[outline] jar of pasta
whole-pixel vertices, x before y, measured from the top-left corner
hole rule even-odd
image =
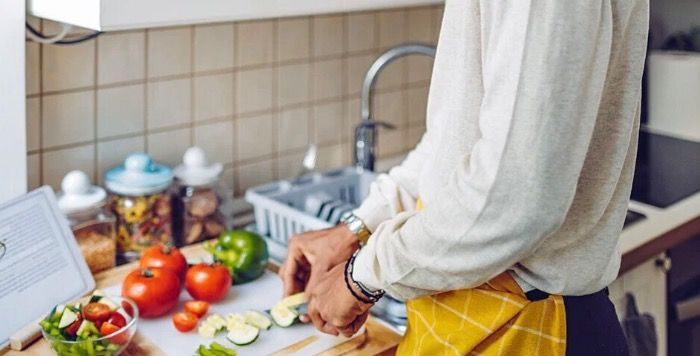
[[[141,153],[128,156],[122,165],[112,168],[105,173],[105,185],[109,193],[108,207],[117,219],[117,240],[118,262],[127,262],[137,260],[140,256],[141,251],[155,244],[161,243],[168,245],[173,245],[172,222],[172,210],[171,199],[168,191],[173,179],[172,170],[167,166],[153,162],[150,156]]]
[[[220,183],[221,174],[223,167],[221,163],[209,163],[205,153],[200,147],[190,147],[183,156],[183,163],[177,166],[174,170],[176,181],[173,191],[174,220],[176,243],[180,246],[194,243],[219,236],[225,229],[225,218],[221,211],[222,202],[226,199],[223,187]]]
[[[114,267],[116,258],[116,250],[115,217],[106,209],[107,195],[104,189],[91,184],[89,177],[83,171],[71,171],[62,179],[61,190],[57,195],[58,206],[67,219],[83,256],[92,273],[102,271]]]

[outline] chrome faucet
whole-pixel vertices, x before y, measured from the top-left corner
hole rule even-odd
[[[381,54],[370,67],[367,72],[364,79],[361,90],[361,115],[362,121],[356,126],[355,131],[354,164],[359,167],[370,170],[374,170],[377,129],[379,127],[390,129],[396,128],[388,123],[374,120],[371,115],[373,104],[372,100],[374,87],[379,74],[388,64],[401,57],[413,54],[420,54],[435,58],[435,47],[430,45],[419,43],[410,43],[394,47]]]

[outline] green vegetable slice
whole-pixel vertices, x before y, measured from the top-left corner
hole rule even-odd
[[[76,321],[78,317],[76,312],[70,309],[66,308],[62,314],[62,315],[59,322],[58,327],[62,329],[67,327],[75,321]]]
[[[228,340],[237,345],[242,346],[250,344],[258,338],[259,334],[259,329],[253,326],[245,324],[241,324],[230,330],[226,337]]]
[[[298,317],[298,313],[296,311],[289,308],[281,302],[274,307],[272,309],[270,313],[274,321],[278,326],[283,327],[288,327],[295,323]]]
[[[245,323],[261,329],[267,330],[271,327],[272,323],[270,319],[262,313],[255,311],[246,311],[243,315],[245,319]]]

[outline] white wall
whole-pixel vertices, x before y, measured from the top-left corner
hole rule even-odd
[[[25,53],[24,25],[25,19],[25,0],[0,0],[0,57],[2,61],[0,68],[0,202],[3,202],[26,191],[26,144],[25,121]]]

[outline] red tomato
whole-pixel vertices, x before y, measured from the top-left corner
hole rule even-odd
[[[140,267],[144,268],[155,267],[168,269],[172,271],[183,281],[187,270],[187,263],[185,258],[177,248],[166,246],[162,244],[158,244],[148,248],[149,249],[144,250],[140,259]]]
[[[127,314],[128,315],[131,317],[135,316],[134,315],[133,308],[131,304],[125,301],[122,301],[121,303],[122,307]]]
[[[107,336],[109,340],[115,343],[120,345],[125,344],[128,340],[128,336],[129,338],[128,332],[122,332],[118,334],[113,336],[108,336],[121,330],[122,328],[108,322],[104,322],[100,328],[100,333],[103,337]]]
[[[210,305],[207,302],[203,301],[187,301],[184,306],[185,311],[195,315],[198,318],[200,318],[206,314]]]
[[[180,292],[180,284],[179,279],[175,273],[167,269],[159,268],[139,268],[128,274],[123,283],[122,288],[122,295],[133,300],[138,307],[141,316],[145,318],[157,317],[165,314],[173,308],[177,302]]]
[[[82,317],[80,312],[78,313],[77,314],[77,319],[67,327],[66,326],[65,332],[67,335],[72,336],[76,335],[78,328],[79,330],[80,325],[82,322]]]
[[[126,326],[127,322],[124,316],[118,312],[114,311],[112,311],[110,317],[105,321],[107,322],[117,326],[121,328],[122,327]]]
[[[226,295],[231,287],[232,280],[231,275],[227,268],[220,264],[209,265],[202,263],[193,266],[187,271],[185,282],[185,287],[188,292],[194,299],[201,300],[208,302],[216,302],[222,300]]]
[[[188,312],[178,312],[173,315],[172,318],[173,323],[176,329],[181,332],[188,332],[192,330],[196,327],[198,319],[197,316]]]
[[[85,318],[90,321],[95,322],[99,322],[107,320],[111,316],[111,311],[107,305],[99,303],[89,303],[82,308],[82,312]]]

